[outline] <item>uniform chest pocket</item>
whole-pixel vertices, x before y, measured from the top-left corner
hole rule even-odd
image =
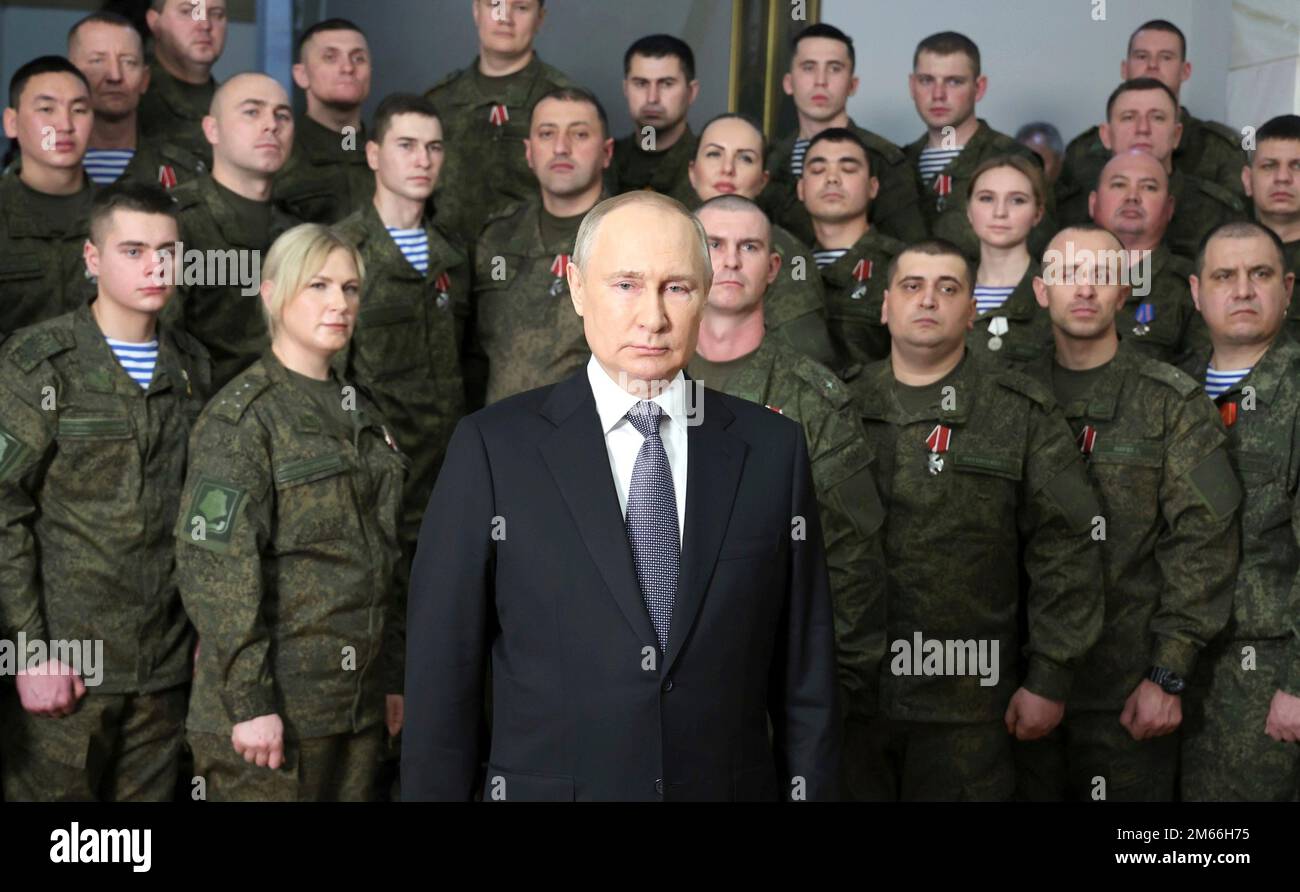
[[[45,267],[39,255],[31,253],[13,253],[0,258],[0,282],[14,282],[24,280],[41,278],[44,274]]]
[[[1258,489],[1279,479],[1280,466],[1276,457],[1268,453],[1242,450],[1237,450],[1230,453],[1230,460],[1247,491]]]
[[[957,487],[956,495],[965,505],[969,500],[983,503],[995,511],[990,517],[997,517],[1009,512],[1014,513],[1019,486],[1022,476],[1020,461],[999,455],[991,450],[956,452],[940,457],[950,464],[954,478],[953,485]],[[989,530],[990,534],[1001,535],[1000,531]]]
[[[59,416],[56,436],[58,447],[53,472],[47,478],[47,485],[57,489],[70,500],[120,498],[128,494],[128,480],[138,476],[139,452],[135,442],[131,420],[127,414],[110,412],[76,413],[69,411]]]
[[[378,381],[397,376],[428,365],[429,359],[423,337],[424,323],[418,308],[406,302],[390,301],[361,307],[353,346],[360,374]]]
[[[276,516],[277,539],[284,545],[301,545],[358,536],[356,517],[357,507],[354,496],[351,465],[342,454],[336,452],[282,461],[273,470],[277,501]]]

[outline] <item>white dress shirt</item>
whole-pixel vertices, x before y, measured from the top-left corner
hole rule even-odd
[[[592,388],[622,513],[626,516],[629,489],[637,455],[645,439],[625,415],[640,399],[625,390],[608,374],[593,355],[587,366],[588,377]],[[664,411],[659,430],[672,474],[678,514],[679,546],[684,535],[688,449],[685,382],[683,373],[679,371],[669,386],[653,399]]]

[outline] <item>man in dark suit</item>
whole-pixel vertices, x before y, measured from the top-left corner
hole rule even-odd
[[[840,752],[832,615],[819,518],[802,430],[776,411],[700,387],[681,374],[692,355],[712,274],[705,233],[681,204],[663,195],[638,190],[600,203],[584,220],[565,274],[593,356],[587,367],[561,383],[508,398],[464,419],[456,429],[421,529],[410,589],[402,790],[406,800],[469,799],[479,772],[479,730],[488,660],[491,667],[492,732],[483,795],[484,800],[823,800],[837,796]]]

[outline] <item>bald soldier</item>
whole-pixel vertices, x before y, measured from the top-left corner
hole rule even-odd
[[[1204,385],[1228,429],[1227,450],[1245,491],[1241,517],[1241,556],[1227,628],[1207,649],[1190,690],[1183,750],[1182,793],[1184,800],[1295,801],[1300,783],[1300,606],[1295,598],[1300,577],[1300,347],[1284,330],[1287,307],[1292,300],[1295,276],[1282,268],[1282,246],[1275,233],[1257,223],[1238,222],[1220,227],[1207,239],[1191,281],[1194,298],[1209,330],[1212,345],[1189,359],[1183,368]]]
[[[604,173],[611,162],[613,146],[604,109],[594,95],[580,88],[560,88],[543,97],[534,108],[526,152],[527,162],[540,184],[540,198],[514,204],[490,217],[474,249],[473,286],[474,329],[467,347],[467,383],[471,408],[562,379],[585,363],[589,356],[581,319],[573,312],[564,271],[574,251],[574,240],[583,218],[602,198]]]
[[[1192,262],[1171,252],[1165,239],[1171,217],[1175,211],[1175,202],[1169,191],[1169,179],[1160,163],[1151,155],[1135,148],[1114,156],[1103,168],[1096,189],[1088,196],[1091,221],[1117,235],[1127,255],[1127,267],[1133,292],[1115,313],[1118,336],[1141,353],[1164,362],[1176,362],[1195,346],[1204,342],[1203,327],[1193,305],[1187,278],[1192,272]]]
[[[1187,56],[1186,37],[1177,26],[1167,20],[1151,20],[1138,27],[1129,38],[1126,56],[1120,63],[1120,79],[1153,78],[1172,91],[1178,110],[1178,121],[1182,126],[1182,137],[1172,156],[1173,169],[1212,183],[1240,196],[1239,172],[1246,159],[1242,146],[1242,135],[1220,123],[1196,118],[1179,104],[1183,84],[1191,78],[1193,67]],[[1088,191],[1111,153],[1100,137],[1099,128],[1094,126],[1071,141],[1066,149],[1061,175],[1062,187],[1065,192]]]
[[[176,144],[156,135],[149,137],[141,130],[138,108],[149,84],[150,72],[145,62],[143,44],[139,33],[128,19],[111,12],[98,12],[85,17],[73,26],[68,35],[68,57],[85,75],[90,85],[94,119],[85,160],[87,173],[96,185],[104,186],[119,181],[156,184],[169,189],[206,171],[207,165],[198,157]]]
[[[1169,191],[1175,203],[1167,237],[1171,251],[1191,259],[1205,234],[1222,223],[1244,216],[1244,204],[1238,195],[1218,184],[1175,169],[1173,165],[1174,153],[1182,138],[1183,128],[1177,117],[1178,107],[1175,95],[1159,80],[1143,77],[1124,82],[1111,93],[1106,106],[1106,122],[1099,127],[1100,139],[1112,155],[1138,149],[1154,156],[1169,177]],[[1067,224],[1081,222],[1087,218],[1087,194],[1093,183],[1084,184],[1062,178],[1057,185],[1057,202],[1060,220]]]
[[[22,168],[0,176],[0,339],[22,327],[74,310],[91,292],[81,255],[88,230],[88,216],[94,189],[82,165],[93,117],[89,86],[84,75],[64,57],[46,55],[21,66],[10,79],[8,105],[3,114],[5,136],[16,141],[22,153]]]
[[[1015,791],[1012,741],[1041,739],[1060,723],[1080,661],[1097,640],[1102,627],[1101,553],[1090,533],[1101,511],[1069,428],[1048,387],[968,351],[965,338],[975,314],[972,265],[955,245],[934,240],[907,247],[887,268],[882,318],[892,339],[890,358],[868,366],[852,384],[878,473],[887,518],[884,549],[889,581],[884,629],[888,652],[880,668],[879,703],[861,705],[873,717],[854,722],[855,704],[846,704],[845,762],[849,791],[855,798],[875,800],[1008,800]],[[839,630],[841,637],[880,635],[880,626]],[[873,611],[860,619],[865,624],[881,622]],[[1020,617],[1027,617],[1027,638],[1022,635]]]
[[[447,169],[435,198],[440,223],[472,246],[489,216],[511,202],[535,198],[538,181],[525,156],[524,143],[529,137],[530,115],[537,101],[556,88],[574,85],[563,73],[541,61],[533,45],[546,17],[545,0],[471,0],[473,18],[478,35],[479,53],[470,65],[449,74],[426,92],[442,117],[447,145]]]
[[[704,386],[758,403],[803,425],[823,527],[832,597],[835,608],[840,685],[845,701],[863,710],[875,702],[883,647],[884,572],[880,533],[885,518],[872,471],[872,458],[846,386],[829,370],[765,335],[765,293],[776,278],[782,258],[771,249],[770,222],[754,201],[737,195],[722,195],[705,202],[695,213],[705,230],[713,266],[713,280],[701,320],[698,344],[687,371]]]
[[[1251,199],[1256,220],[1274,232],[1284,244],[1286,270],[1300,277],[1300,115],[1280,115],[1263,124],[1255,134],[1256,146],[1250,157],[1250,164],[1242,169],[1242,181],[1246,193]],[[1288,329],[1293,338],[1300,337],[1300,302],[1293,302],[1288,312]]]
[[[271,203],[272,179],[290,154],[294,133],[294,123],[287,93],[274,79],[259,73],[245,73],[231,78],[214,93],[210,113],[203,121],[203,131],[213,150],[213,173],[177,188],[173,193],[180,212],[183,249],[177,272],[178,298],[171,306],[177,320],[209,350],[214,366],[214,392],[260,355],[268,340],[259,306],[258,290],[262,258],[276,237],[297,222]]]
[[[203,120],[208,113],[217,85],[211,71],[224,50],[228,26],[227,0],[152,0],[146,14],[146,23],[153,37],[153,58],[150,64],[149,88],[141,102],[139,111],[141,127],[149,141],[173,144],[199,158],[210,167],[212,163],[211,147],[204,135]]]
[[[1069,798],[1120,801],[1173,801],[1176,787],[1183,691],[1201,650],[1226,625],[1239,551],[1237,513],[1241,493],[1224,448],[1226,437],[1220,418],[1195,380],[1174,368],[1139,353],[1117,335],[1115,319],[1130,290],[1121,273],[1126,252],[1116,236],[1093,223],[1062,230],[1051,242],[1033,286],[1038,303],[1049,311],[1055,347],[1023,370],[1053,392],[1070,425],[1101,504],[1106,533],[1098,542],[1103,554],[1105,603],[1102,636],[1084,659],[1070,692],[1069,709],[1057,735],[1017,746],[1019,791],[1024,798]]]
[[[764,293],[764,323],[767,334],[798,352],[838,372],[849,359],[835,349],[827,325],[822,285],[810,248],[784,228],[774,224],[771,228],[771,249],[782,258],[776,278]],[[686,205],[691,208],[720,195],[738,195],[758,202],[769,175],[765,169],[766,143],[759,125],[749,117],[736,113],[722,113],[709,121],[700,132],[696,154],[687,167],[692,193]]]
[[[331,18],[309,27],[298,40],[298,61],[293,67],[293,79],[306,96],[306,114],[296,122],[293,149],[288,161],[275,178],[272,198],[293,216],[305,222],[333,224],[366,205],[374,194],[374,178],[366,161],[366,136],[361,109],[370,92],[372,65],[367,38],[358,26],[346,19]]]

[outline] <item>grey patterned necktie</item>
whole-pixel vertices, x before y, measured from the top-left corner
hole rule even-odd
[[[680,544],[677,505],[672,472],[659,430],[659,423],[663,415],[663,408],[652,401],[638,401],[625,416],[644,437],[635,461],[627,499],[626,528],[638,580],[661,650],[666,648],[677,587],[680,559]]]

